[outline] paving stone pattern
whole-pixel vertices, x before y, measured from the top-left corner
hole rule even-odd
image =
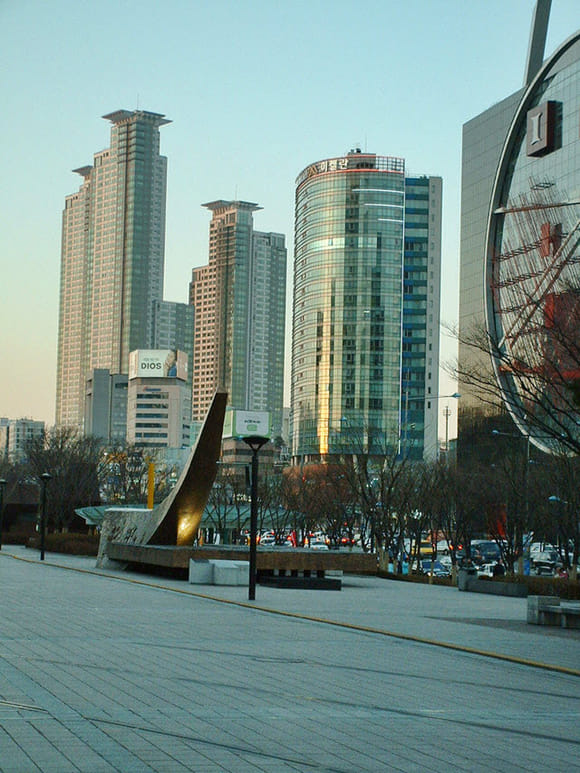
[[[369,771],[580,771],[580,677],[394,637],[294,618],[218,600],[215,589],[138,575],[77,572],[69,569],[94,569],[94,561],[49,555],[43,565],[28,551],[4,545],[0,554],[0,770],[4,773],[184,771],[241,773],[299,771],[347,773]],[[580,632],[539,629],[525,624],[525,599],[486,599],[454,589],[411,585],[366,577],[348,578],[341,592],[283,590],[258,586],[256,606],[330,619],[542,661],[549,665],[580,669]],[[244,588],[221,588],[223,600],[247,602]],[[217,598],[200,598],[200,590]]]

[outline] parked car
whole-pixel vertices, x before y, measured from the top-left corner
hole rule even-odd
[[[502,577],[505,573],[505,566],[499,561],[489,561],[488,563],[479,565],[477,568],[477,577]]]
[[[309,547],[314,550],[329,550],[329,546],[323,540],[317,539],[312,539],[310,542]]]
[[[438,560],[433,562],[433,576],[442,577],[446,577],[450,575],[450,572],[448,568],[444,566],[442,562]],[[422,559],[421,562],[421,572],[424,574],[429,575],[431,572],[432,561],[429,559]]]
[[[538,575],[553,575],[562,564],[562,563],[556,550],[551,551],[545,551],[538,553],[536,553],[531,561],[532,570]]]

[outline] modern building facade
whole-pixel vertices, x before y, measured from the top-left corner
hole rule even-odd
[[[441,406],[439,399],[440,327],[441,247],[442,204],[442,181],[441,177],[425,176],[417,177],[407,176],[405,180],[405,203],[403,297],[401,424],[404,442],[403,451],[413,458],[434,459],[438,453],[438,417]]]
[[[112,374],[127,373],[129,352],[147,345],[153,322],[153,302],[162,299],[164,262],[166,181],[166,158],[159,154],[159,128],[170,122],[160,114],[143,111],[118,110],[103,117],[112,123],[110,147],[94,155],[93,165],[76,169],[84,180],[78,192],[67,197],[62,221],[61,275],[57,375],[56,424],[82,428],[86,380],[92,369],[108,369]]]
[[[269,411],[272,416],[273,433],[280,432],[282,423],[285,319],[286,256],[285,237],[281,234],[254,231],[253,213],[262,208],[251,202],[218,200],[204,205],[212,212],[208,265],[193,269],[190,287],[190,302],[194,309],[195,319],[192,384],[192,422],[202,423],[217,387],[224,388],[228,391],[228,405],[241,410]]]
[[[524,90],[522,88],[464,124],[462,138],[461,250],[460,271],[460,329],[466,333],[471,329],[475,329],[484,322],[485,294],[483,290],[483,259],[485,249],[490,200],[498,163],[509,128]],[[461,402],[460,409],[466,412],[470,407],[469,389],[460,383]],[[471,354],[460,344],[460,360],[466,360]]]
[[[127,408],[128,378],[127,374],[111,374],[108,369],[93,369],[86,380],[85,397],[84,433],[100,438],[110,443],[125,441],[127,430]]]
[[[494,351],[493,364],[503,403],[522,434],[528,436],[535,445],[547,451],[551,448],[550,436],[559,438],[562,434],[578,438],[578,405],[569,397],[570,391],[580,385],[580,115],[580,31],[573,35],[543,64],[519,103],[500,157],[490,202],[485,256],[486,324],[493,341],[498,343]]]
[[[441,236],[441,178],[406,177],[404,159],[368,154],[356,150],[343,157],[322,160],[307,167],[297,178],[296,197],[291,399],[292,458],[296,461],[317,461],[335,455],[363,453],[379,456],[398,450],[416,458],[437,454],[437,418]]]
[[[138,350],[131,353],[127,403],[127,442],[138,447],[179,449],[190,446],[191,391],[187,383],[187,356],[184,352],[169,350]]]
[[[16,419],[2,418],[0,421],[0,456],[6,456],[12,461],[19,461],[23,456],[26,444],[35,439],[43,437],[45,432],[45,423],[27,418]]]
[[[544,51],[551,0],[537,0],[533,18],[523,87],[466,123],[463,127],[459,328],[459,389],[458,458],[461,463],[483,446],[481,442],[474,443],[474,433],[490,436],[490,428],[497,426],[498,416],[508,410],[525,438],[533,434],[522,417],[529,411],[509,386],[509,374],[496,369],[499,385],[496,399],[482,401],[470,383],[471,372],[493,373],[491,356],[468,343],[482,331],[490,332],[514,361],[520,360],[531,374],[538,365],[537,357],[546,354],[546,320],[551,312],[554,319],[563,314],[573,318],[564,286],[570,286],[574,252],[570,243],[561,251],[563,240],[575,229],[575,205],[564,206],[578,198],[579,182],[577,101],[578,83],[578,49],[573,35],[544,63]]]
[[[462,395],[458,405],[458,431],[457,454],[459,462],[466,462],[468,457],[484,455],[491,439],[490,430],[498,426],[498,416],[502,411],[500,403],[482,402],[476,390],[470,386],[468,372],[485,372],[492,367],[488,355],[467,343],[473,339],[480,339],[485,322],[484,260],[490,199],[498,163],[508,130],[524,90],[520,89],[463,125],[462,152],[461,222],[460,255],[458,374],[458,392]],[[482,431],[487,438],[487,445],[479,437]],[[478,436],[476,443],[473,432]]]

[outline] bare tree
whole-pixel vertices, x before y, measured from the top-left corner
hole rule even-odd
[[[284,484],[282,474],[274,469],[267,469],[259,481],[258,492],[258,517],[263,529],[266,523],[273,532],[276,545],[284,545],[287,536],[288,526],[288,515],[282,506],[283,490]]]
[[[318,529],[325,518],[327,510],[326,496],[328,495],[325,465],[319,464],[309,464],[302,467],[294,467],[286,469],[281,487],[281,494],[283,498],[283,503],[288,515],[289,524],[296,537],[297,546],[307,544],[310,535],[314,530]]]
[[[306,512],[308,508],[306,489],[306,477],[300,467],[288,467],[283,470],[280,487],[281,503],[286,512],[288,527],[295,545],[303,544],[303,536],[307,526],[307,517]]]
[[[349,484],[348,471],[348,466],[345,462],[337,461],[319,467],[317,477],[317,484],[322,506],[322,517],[319,525],[328,538],[333,548],[340,548],[344,537],[349,547],[353,544],[356,531],[356,526],[358,518],[357,501]]]
[[[573,454],[580,454],[580,434],[578,421],[580,408],[580,331],[578,324],[580,309],[580,289],[567,288],[566,292],[551,295],[552,301],[544,297],[540,303],[528,298],[528,305],[534,309],[534,327],[519,333],[520,339],[525,339],[525,345],[514,348],[506,346],[506,333],[489,331],[483,323],[473,325],[464,331],[452,330],[465,354],[456,364],[446,366],[449,373],[467,387],[480,402],[496,414],[504,404],[523,434],[527,433],[541,446],[564,449]]]
[[[226,465],[220,465],[205,508],[205,522],[215,533],[220,535],[221,543],[227,543],[229,531],[234,533],[234,541],[241,539],[242,530],[248,526],[250,517],[248,505],[249,501],[245,473],[240,473],[240,468],[233,468]]]
[[[46,432],[44,436],[32,439],[24,446],[24,455],[31,472],[37,479],[47,471],[52,477],[47,487],[47,528],[55,530],[64,530],[69,528],[75,517],[75,509],[81,507],[100,503],[100,489],[105,476],[101,441],[94,437],[84,436],[74,430],[67,428],[55,428]]]
[[[380,565],[384,567],[403,551],[409,496],[413,487],[411,470],[413,466],[410,456],[413,449],[412,441],[407,439],[407,433],[397,426],[386,432],[365,424],[363,428],[344,426],[346,452],[341,467],[342,474],[350,490],[352,503],[349,508],[355,514],[360,533],[361,545],[365,551],[377,551]]]
[[[129,443],[121,442],[103,449],[101,464],[105,472],[102,488],[102,496],[108,503],[140,505],[145,505],[148,500],[149,476],[150,464],[154,469],[154,503],[159,502],[168,494],[178,478],[178,469],[165,463],[157,449],[140,447]]]
[[[543,534],[554,546],[558,547],[563,564],[565,568],[573,579],[577,579],[577,571],[580,554],[580,459],[562,454],[551,459],[548,470],[551,488],[544,488],[542,500],[547,503],[549,514]]]

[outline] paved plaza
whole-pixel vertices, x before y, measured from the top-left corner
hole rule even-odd
[[[454,588],[413,584],[370,577],[345,577],[342,591],[289,590],[257,586],[256,602],[248,602],[246,588],[197,586],[147,575],[95,569],[95,560],[49,554],[43,564],[32,550],[4,545],[0,553],[0,772],[9,773],[184,771],[245,773],[299,771],[350,773],[377,771],[580,771],[580,631],[526,625],[526,600],[459,592]]]

